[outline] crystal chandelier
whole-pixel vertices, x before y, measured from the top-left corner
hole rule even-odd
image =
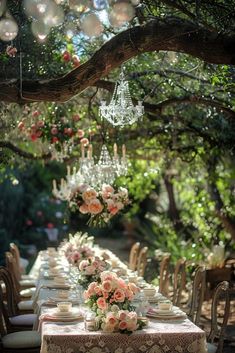
[[[101,101],[101,105],[99,109],[100,116],[105,119],[114,126],[118,126],[122,127],[126,125],[130,125],[137,121],[144,113],[144,108],[141,101],[138,101],[138,105],[134,106],[131,99],[128,82],[124,80],[124,74],[121,70],[119,81],[116,82],[114,92],[111,100],[108,106],[105,101]]]
[[[105,144],[102,146],[101,151],[100,158],[96,164],[93,157],[92,149],[93,151],[92,145],[89,145],[87,153],[86,153],[84,145],[82,145],[82,154],[79,160],[79,167],[78,171],[75,166],[72,171],[68,165],[67,169],[67,173],[66,180],[62,178],[60,184],[57,188],[57,184],[55,180],[53,180],[53,195],[57,198],[68,201],[75,190],[77,189],[78,185],[86,184],[97,189],[101,188],[103,184],[113,184],[115,180],[118,176],[125,175],[127,174],[128,166],[126,155],[126,148],[124,144],[122,147],[122,157],[119,157],[117,151],[117,146],[118,145],[114,144],[113,151],[114,152],[113,157],[111,157]]]
[[[54,144],[51,144],[49,148],[49,149],[51,153],[51,160],[55,160],[62,163],[64,162],[64,160],[70,156],[74,147],[74,142],[72,137],[71,139],[62,143],[59,147],[60,149],[58,150],[55,146]]]

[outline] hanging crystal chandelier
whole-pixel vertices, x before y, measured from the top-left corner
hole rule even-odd
[[[122,147],[122,157],[118,157],[117,146],[115,143],[113,149],[114,155],[111,157],[105,144],[102,146],[101,151],[100,158],[96,164],[93,157],[93,151],[92,145],[89,145],[87,153],[86,153],[84,145],[82,145],[82,154],[79,160],[79,169],[73,168],[72,173],[69,166],[67,167],[67,171],[66,180],[62,178],[60,184],[57,188],[57,184],[55,180],[53,182],[53,193],[55,197],[64,200],[68,201],[73,193],[77,189],[78,185],[88,185],[97,189],[101,188],[105,184],[113,184],[115,180],[118,176],[125,175],[127,174],[128,166],[128,162],[126,156],[126,148],[124,144]]]
[[[114,92],[111,100],[108,106],[105,101],[101,101],[101,105],[99,109],[99,113],[101,117],[106,119],[110,123],[114,126],[118,126],[122,127],[126,125],[130,125],[136,122],[144,113],[144,108],[141,101],[138,101],[138,105],[134,106],[131,98],[129,88],[128,81],[125,81],[123,71],[121,71],[119,81],[116,82]]]
[[[60,144],[59,149],[60,147],[59,151],[55,146],[55,144],[51,144],[49,148],[49,149],[51,153],[51,160],[55,160],[62,163],[64,162],[64,160],[70,156],[74,147],[74,141],[72,137],[71,139]]]

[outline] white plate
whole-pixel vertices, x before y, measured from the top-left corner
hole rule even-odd
[[[171,315],[177,313],[173,310],[163,310],[156,308],[155,308],[153,312],[154,313],[162,315]],[[151,312],[152,314],[152,311]]]
[[[78,310],[72,309],[71,311],[67,312],[61,312],[57,309],[56,309],[52,311],[51,310],[50,316],[54,317],[63,318],[82,318],[82,314],[81,314],[80,310]]]
[[[57,289],[70,289],[70,285],[68,284],[63,284],[53,283],[51,284],[47,284],[46,287],[49,288],[54,289],[52,288]]]

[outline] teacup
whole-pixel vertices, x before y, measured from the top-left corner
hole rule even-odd
[[[156,289],[151,287],[146,287],[148,288],[143,288],[144,295],[147,297],[153,297],[155,295],[156,291]]]
[[[158,306],[159,309],[162,310],[171,310],[172,308],[172,302],[168,300],[163,300],[165,301],[159,301]]]
[[[70,311],[72,307],[72,303],[70,302],[59,302],[58,304],[57,302],[57,307],[59,311],[65,313],[70,312]]]

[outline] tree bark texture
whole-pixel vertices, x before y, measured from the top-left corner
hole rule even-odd
[[[20,85],[19,80],[11,80],[0,83],[0,100],[5,102],[28,103],[38,101],[54,101],[63,102],[68,100],[80,93],[100,79],[107,76],[108,73],[128,60],[142,53],[162,50],[180,52],[194,56],[210,63],[231,65],[235,64],[235,36],[224,35],[212,32],[189,21],[177,18],[169,18],[164,20],[156,19],[149,22],[141,26],[134,27],[122,32],[111,39],[102,46],[88,61],[64,76],[55,79],[32,81],[26,80],[22,82],[22,91],[20,91]]]

